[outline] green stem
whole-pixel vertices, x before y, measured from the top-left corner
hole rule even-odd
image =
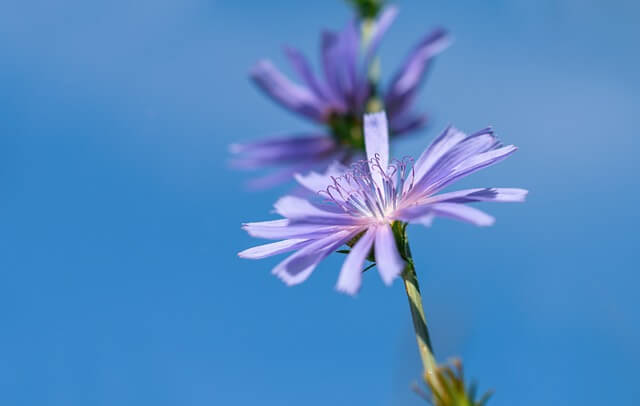
[[[364,18],[361,24],[361,35],[362,41],[361,45],[363,51],[366,49],[370,42],[374,31],[376,22],[375,18]],[[368,75],[369,85],[374,89],[377,87],[377,83],[380,77],[381,66],[379,57],[376,57],[369,68]],[[374,91],[366,102],[365,111],[371,113],[382,111],[383,107],[382,101],[378,96],[376,91]]]
[[[410,259],[403,273],[403,279],[409,304],[418,346],[425,374],[431,376],[435,373],[436,365],[427,325],[426,319],[422,303],[421,295],[415,269],[412,261]]]
[[[433,350],[429,334],[418,281],[414,263],[406,234],[406,224],[400,223],[394,223],[394,232],[399,243],[399,249],[407,264],[402,274],[406,292],[409,303],[413,324],[419,351],[424,369],[425,378],[435,378],[437,364],[433,354]],[[437,379],[432,379],[433,382],[437,382]]]

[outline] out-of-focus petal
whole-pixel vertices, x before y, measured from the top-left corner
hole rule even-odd
[[[427,120],[427,114],[420,114],[406,113],[399,116],[389,116],[389,126],[390,131],[394,136],[398,136],[409,132],[417,130],[421,128],[426,124]]]
[[[353,295],[359,290],[362,278],[362,269],[364,262],[370,251],[376,234],[376,229],[373,227],[367,230],[353,247],[342,266],[336,287],[337,290]]]
[[[288,79],[281,73],[268,61],[261,61],[251,70],[251,77],[256,85],[262,89],[265,93],[285,107],[292,111],[305,116],[321,123],[325,121],[328,110],[327,104],[319,99],[308,89],[295,84]]]
[[[345,111],[347,107],[343,97],[338,78],[338,69],[340,65],[339,44],[338,36],[335,32],[326,31],[322,33],[321,42],[321,47],[322,65],[326,82],[327,82],[327,89],[331,95],[332,100],[341,104],[342,111]]]
[[[308,136],[292,135],[290,136],[273,138],[245,144],[233,144],[230,148],[235,157],[231,162],[234,167],[249,168],[254,169],[276,164],[299,163],[306,160],[304,163],[309,163],[309,160],[320,161],[325,159],[336,152],[338,147],[334,139],[326,135],[318,135]]]
[[[392,24],[397,15],[397,8],[393,6],[388,6],[374,24],[373,31],[365,49],[364,56],[358,70],[356,92],[356,103],[364,112],[364,106],[369,95],[369,71],[381,41],[384,35]]]
[[[354,108],[354,90],[356,74],[356,66],[358,53],[359,41],[358,31],[355,20],[351,20],[344,30],[337,34],[329,31],[323,33],[321,46],[322,52],[323,69],[330,93],[334,96],[334,99],[340,100],[345,112]]]
[[[450,43],[447,33],[441,29],[437,29],[425,37],[412,51],[400,69],[394,76],[385,95],[385,105],[389,114],[392,115],[408,109],[434,56],[446,49]]]
[[[242,251],[237,255],[242,258],[253,259],[260,259],[275,255],[292,251],[302,248],[312,241],[308,239],[290,239],[253,247]]]
[[[342,53],[340,62],[342,67],[344,67],[344,75],[342,75],[342,84],[343,94],[351,98],[354,93],[355,87],[357,83],[357,63],[360,44],[359,25],[356,20],[349,21],[349,23],[341,34],[341,47]]]
[[[319,81],[313,72],[311,67],[304,55],[296,49],[289,47],[285,48],[285,53],[294,69],[298,75],[304,82],[314,93],[318,98],[331,103],[335,101],[332,95],[326,87],[325,84]]]
[[[397,15],[398,11],[395,6],[388,6],[383,12],[376,22],[370,39],[367,45],[365,52],[361,69],[361,75],[366,77],[369,67],[375,55],[383,37],[394,21]]]
[[[377,266],[382,279],[386,285],[390,285],[395,277],[401,274],[405,266],[405,262],[399,254],[391,226],[387,224],[383,224],[378,226],[376,230],[375,243],[375,257]]]
[[[262,176],[251,179],[247,182],[247,188],[254,190],[258,190],[271,187],[291,180],[293,174],[302,171],[306,171],[317,165],[323,161],[309,158],[307,162],[295,165],[290,165]],[[243,163],[247,165],[247,162]]]

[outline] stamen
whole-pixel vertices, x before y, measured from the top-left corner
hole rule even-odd
[[[376,154],[372,159],[355,162],[347,172],[340,176],[331,178],[332,183],[324,190],[320,192],[328,197],[327,201],[334,204],[348,214],[359,217],[371,217],[381,221],[386,220],[398,207],[400,202],[414,186],[414,178],[413,159],[407,156],[401,160],[393,160],[386,169],[382,168],[380,156]],[[374,180],[373,172],[380,181]]]

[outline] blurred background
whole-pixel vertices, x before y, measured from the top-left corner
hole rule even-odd
[[[335,255],[321,265],[306,284],[289,289],[269,273],[280,258],[258,261],[238,260],[237,251],[258,243],[239,229],[242,221],[272,219],[271,205],[290,185],[258,193],[247,192],[243,185],[251,175],[228,169],[227,144],[313,127],[270,102],[247,82],[248,69],[261,57],[268,57],[290,74],[281,51],[284,43],[300,48],[317,63],[320,29],[343,27],[352,12],[343,2],[169,0],[59,1],[11,0],[0,3],[0,401],[1,405],[423,405],[409,387],[421,372],[406,299],[400,281],[386,289],[375,272],[366,274],[362,291],[355,299],[333,290],[343,256]],[[417,105],[431,114],[431,127],[394,146],[398,154],[417,154],[448,122],[470,132],[491,124],[504,141],[521,147],[511,159],[462,181],[460,187],[488,186],[523,187],[531,190],[528,203],[485,206],[498,220],[494,227],[482,229],[442,219],[429,229],[413,226],[410,234],[438,359],[463,356],[469,377],[479,378],[480,388],[497,390],[489,405],[638,404],[637,365],[640,361],[638,214],[638,114],[640,106],[639,5],[631,1],[566,0],[471,2],[399,0],[400,14],[381,46],[382,75],[387,80],[419,37],[436,26],[449,28],[456,43],[436,61]]]

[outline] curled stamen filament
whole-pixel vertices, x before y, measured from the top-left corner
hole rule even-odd
[[[330,178],[332,182],[322,193],[327,195],[328,200],[340,208],[346,213],[358,217],[372,217],[378,220],[385,220],[397,209],[400,202],[413,187],[414,179],[413,159],[409,156],[399,160],[393,160],[386,169],[382,167],[380,156],[376,155],[369,160],[363,160],[352,164],[349,170],[340,176]]]

